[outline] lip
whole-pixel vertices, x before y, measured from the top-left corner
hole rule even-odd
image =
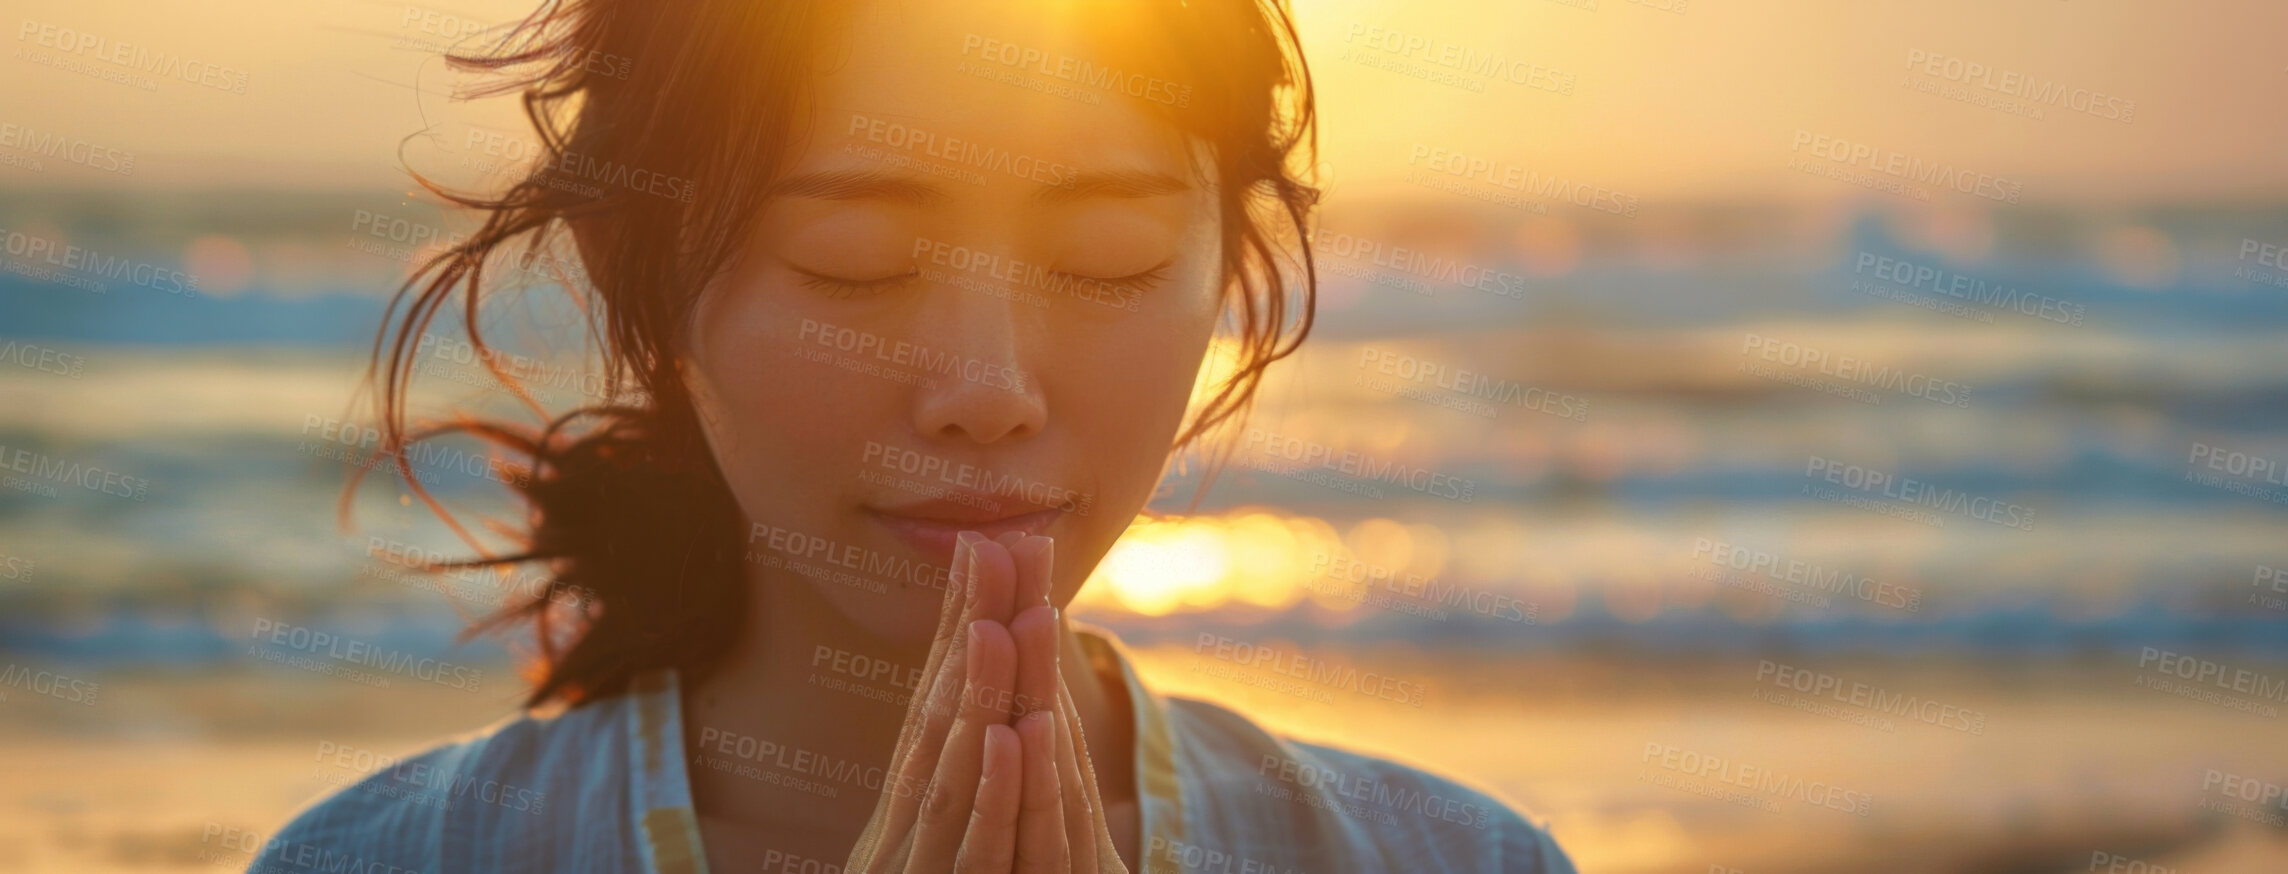
[[[960,531],[975,531],[994,538],[1013,531],[1033,535],[1040,534],[1065,513],[1064,509],[1055,507],[1011,514],[1005,508],[987,509],[995,499],[970,496],[969,500],[945,498],[888,508],[866,507],[868,515],[899,539],[940,565],[950,565]]]

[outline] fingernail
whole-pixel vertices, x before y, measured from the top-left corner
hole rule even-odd
[[[987,728],[987,737],[985,761],[982,777],[983,781],[994,781],[1001,770],[1000,760],[1004,757],[993,754],[993,747],[992,738],[996,729],[1004,731],[1008,730],[1006,726],[1000,725],[992,725]]]
[[[1049,568],[1054,569],[1054,539],[1044,535],[1034,535],[1033,539],[1041,541],[1038,550],[1036,561]],[[1041,593],[1042,603],[1053,605],[1052,596],[1055,585],[1052,572],[1050,581]]]
[[[968,552],[967,566],[962,570],[965,578],[964,589],[964,606],[967,607],[975,604],[980,586],[978,574],[978,560],[975,550],[973,549]]]

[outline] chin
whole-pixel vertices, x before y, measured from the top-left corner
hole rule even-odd
[[[915,583],[881,582],[886,591],[805,578],[814,593],[865,634],[892,646],[926,646],[934,634],[940,616],[944,589]]]

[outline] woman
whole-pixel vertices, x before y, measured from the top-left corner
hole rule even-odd
[[[1570,871],[1569,862],[1537,828],[1484,793],[1390,762],[1272,736],[1228,710],[1147,690],[1111,638],[1065,621],[1060,610],[1147,501],[1175,451],[1209,437],[1249,403],[1264,367],[1293,351],[1310,326],[1312,268],[1298,248],[1316,192],[1292,175],[1313,135],[1312,93],[1285,7],[1242,0],[871,0],[860,3],[594,0],[545,8],[478,65],[522,71],[529,115],[548,134],[545,160],[499,199],[461,199],[487,214],[484,228],[430,265],[375,352],[384,427],[393,452],[422,437],[403,428],[411,349],[457,292],[463,323],[478,326],[487,259],[563,229],[579,251],[608,372],[643,400],[572,413],[537,431],[489,421],[456,425],[531,458],[527,549],[479,563],[543,562],[552,588],[489,623],[534,623],[542,656],[529,714],[395,764],[301,813],[255,861],[257,870],[332,864],[425,871]],[[1194,403],[1193,388],[1220,326],[1240,361]]]

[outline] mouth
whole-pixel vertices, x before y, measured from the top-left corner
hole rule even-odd
[[[1024,512],[1010,513],[994,499],[970,495],[961,495],[893,507],[866,507],[866,512],[873,520],[909,546],[940,565],[950,565],[959,533],[963,531],[977,531],[992,539],[1013,531],[1033,535],[1041,534],[1065,512],[1064,508],[1028,509]]]

